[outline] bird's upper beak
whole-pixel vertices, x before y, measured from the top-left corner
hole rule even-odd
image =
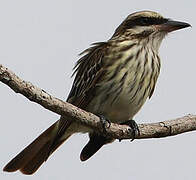
[[[183,22],[176,21],[170,20],[166,21],[168,22],[158,25],[157,24],[157,29],[160,31],[170,32],[180,29],[188,27],[192,26],[191,25],[187,23]]]

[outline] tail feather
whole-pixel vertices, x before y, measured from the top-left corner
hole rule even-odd
[[[51,155],[70,135],[68,133],[67,137],[62,140],[60,138],[54,143],[53,141],[56,135],[57,131],[57,126],[58,121],[51,126],[38,137],[29,145],[14,158],[5,166],[3,170],[9,172],[13,172],[19,170],[24,174],[32,174],[41,166],[44,161],[46,161],[50,154]]]
[[[24,174],[29,174],[29,175],[34,173],[42,164],[47,158],[48,157],[48,153],[50,145],[50,142],[49,142],[45,144],[36,155],[32,157],[32,159],[25,164],[21,169],[20,167],[20,171]]]
[[[81,161],[85,161],[89,159],[92,156],[105,144],[109,142],[109,140],[105,137],[100,135],[94,134],[90,134],[90,139],[89,141],[83,149],[80,155],[80,157]]]

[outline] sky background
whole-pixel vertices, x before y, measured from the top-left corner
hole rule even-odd
[[[78,54],[94,42],[105,41],[110,38],[117,26],[131,13],[142,10],[151,10],[159,12],[166,17],[190,23],[193,27],[171,33],[162,43],[160,50],[162,65],[161,73],[153,96],[143,107],[134,119],[139,123],[163,121],[183,116],[190,113],[195,114],[195,98],[196,86],[195,82],[196,70],[195,48],[196,30],[196,20],[195,1],[185,1],[169,0],[159,1],[151,0],[145,1],[139,0],[135,1],[127,0],[119,1],[107,0],[92,1],[62,0],[8,0],[0,2],[0,63],[12,70],[19,76],[59,98],[66,99],[70,90],[73,81],[70,77],[74,64],[78,58]],[[62,145],[34,175],[28,177],[19,172],[13,173],[0,172],[0,180],[44,179],[51,180],[55,178],[59,180],[68,179],[72,180],[79,179],[92,180],[112,179],[139,180],[143,179],[160,180],[170,179],[185,180],[196,179],[196,155],[196,132],[190,132],[178,136],[159,139],[137,140],[131,143],[127,141],[113,143],[104,147],[89,160],[85,162],[78,160],[81,150],[88,140],[87,135],[75,135]],[[57,120],[59,116],[28,100],[20,94],[16,94],[7,86],[0,82],[0,135],[1,139],[0,144],[0,170],[12,158],[37,137],[44,130]]]

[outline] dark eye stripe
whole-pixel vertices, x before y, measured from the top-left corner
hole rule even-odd
[[[135,26],[146,26],[160,24],[166,23],[168,20],[168,19],[161,18],[147,17],[139,17],[134,19],[128,20],[125,22],[125,26],[128,28],[131,28]]]

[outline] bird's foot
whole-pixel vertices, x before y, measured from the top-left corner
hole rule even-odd
[[[136,135],[138,135],[139,137],[140,133],[139,128],[137,124],[134,120],[130,120],[126,121],[120,124],[123,125],[127,125],[131,128],[130,131],[132,132],[133,136],[134,137],[130,140],[133,141],[134,140]]]
[[[111,123],[111,121],[106,118],[106,117],[102,115],[98,115],[102,124],[103,130],[106,134],[106,129],[110,127]]]

